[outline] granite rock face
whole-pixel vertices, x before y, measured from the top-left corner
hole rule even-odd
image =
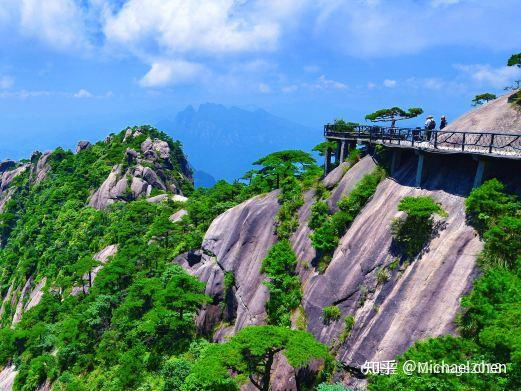
[[[6,164],[4,167],[4,171],[0,171],[0,213],[1,213],[5,205],[9,200],[13,193],[14,189],[10,186],[14,178],[15,178],[26,170],[31,164],[26,164],[16,167],[12,167],[11,164]]]
[[[100,263],[92,269],[89,276],[89,273],[85,273],[82,277],[84,281],[84,287],[78,286],[74,286],[70,294],[74,296],[80,293],[88,293],[89,289],[89,278],[93,284],[97,275],[103,268],[108,261],[116,254],[118,249],[118,245],[109,245],[101,250],[93,256],[94,260],[98,261]]]
[[[18,373],[12,363],[11,363],[7,365],[0,371],[0,390],[5,391],[11,391],[13,388],[15,378]]]
[[[174,157],[167,142],[157,139],[147,138],[141,145],[138,151],[128,147],[125,153],[126,164],[115,165],[106,179],[90,198],[89,205],[97,209],[103,209],[117,201],[127,201],[143,197],[149,197],[153,189],[163,191],[182,196],[182,192],[178,182],[171,171],[174,167],[173,161]],[[125,134],[124,142],[141,135],[141,131],[129,129]],[[191,180],[187,166],[185,171],[178,173],[186,179]],[[157,199],[148,199],[155,203]]]
[[[48,161],[53,152],[49,151],[42,154],[36,150],[31,157],[31,161],[32,165],[31,170],[31,182],[36,185],[42,182],[46,177],[51,168],[51,167]]]
[[[16,162],[12,160],[5,160],[1,162],[0,163],[0,174],[13,169],[16,167]]]
[[[421,189],[414,187],[416,160],[411,156],[392,178],[385,179],[378,187],[374,196],[362,210],[341,240],[326,271],[320,274],[315,268],[316,255],[309,238],[311,231],[307,224],[315,197],[312,189],[304,193],[305,204],[299,210],[299,226],[291,241],[299,262],[297,268],[303,288],[303,305],[308,323],[308,330],[321,341],[334,347],[338,359],[348,366],[358,368],[367,360],[389,360],[403,352],[416,340],[456,332],[454,320],[459,309],[461,297],[468,292],[477,272],[475,262],[476,256],[481,250],[482,244],[473,229],[465,224],[464,197],[471,190],[473,177],[462,167],[433,166]],[[256,197],[231,209],[215,219],[205,236],[203,247],[199,254],[185,255],[175,260],[207,284],[207,293],[213,297],[213,303],[199,313],[198,326],[208,331],[225,318],[230,326],[218,328],[213,336],[218,342],[249,324],[262,324],[265,320],[264,307],[269,295],[263,283],[264,275],[260,272],[263,259],[276,240],[273,221],[278,209],[277,191],[262,197]],[[404,196],[428,195],[440,202],[449,215],[439,223],[436,234],[423,254],[410,264],[402,264],[395,268],[390,266],[398,257],[392,242],[390,227],[392,219],[400,215],[396,206]],[[351,191],[363,176],[375,170],[375,163],[369,155],[352,167],[343,164],[323,180],[331,190],[328,202],[331,211],[335,211],[337,202]],[[275,390],[295,390],[295,372],[280,359],[274,369]],[[325,325],[322,316],[323,307],[337,305],[343,314],[340,320]],[[231,290],[234,300],[229,300],[223,281],[225,272],[234,272],[236,284]],[[340,341],[345,316],[354,316],[355,325],[346,341]],[[231,320],[216,307],[221,303],[236,305],[236,315]],[[390,277],[384,282],[378,282],[377,274],[380,269],[386,269]]]
[[[198,328],[206,325],[205,329],[211,329],[211,323],[216,324],[224,318],[232,322],[231,326],[218,329],[214,336],[214,340],[222,340],[226,335],[230,335],[248,325],[263,323],[266,317],[265,304],[268,297],[267,287],[263,285],[264,277],[260,271],[263,259],[276,240],[274,218],[278,210],[278,190],[265,195],[257,196],[225,212],[214,220],[205,234],[201,254],[185,254],[177,258],[176,262],[180,264],[206,284],[206,291],[213,299],[213,303],[205,308],[200,314],[198,320]],[[224,284],[224,273],[233,273],[236,281],[227,293]],[[227,309],[221,314],[216,307],[225,300]]]
[[[83,141],[79,141],[76,148],[76,153],[78,153],[84,150],[85,150],[91,146],[91,144],[89,141],[81,140]]]
[[[461,194],[470,191],[473,179],[460,170],[434,170],[428,177],[423,189],[414,188],[415,163],[411,162],[403,166],[394,178],[385,179],[379,186],[373,198],[365,207],[341,240],[325,273],[313,275],[304,288],[304,305],[309,322],[308,329],[323,342],[338,346],[338,358],[348,366],[358,367],[367,360],[390,360],[407,349],[416,340],[455,332],[454,320],[459,309],[460,298],[467,293],[476,274],[475,259],[483,246],[472,228],[465,224],[464,198]],[[408,266],[405,264],[393,270],[389,266],[398,257],[392,245],[390,226],[392,219],[398,216],[397,205],[404,196],[429,195],[439,202],[448,213],[435,238],[431,241],[426,252]],[[336,304],[341,310],[343,317],[338,321],[325,326],[322,319],[322,308]],[[343,318],[348,315],[355,316],[355,326],[346,342],[339,344],[338,339],[343,329]],[[379,285],[376,275],[384,267],[389,273],[389,280]]]

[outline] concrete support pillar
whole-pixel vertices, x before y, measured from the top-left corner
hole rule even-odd
[[[346,141],[344,140],[343,139],[340,143],[340,153],[339,164],[343,162],[345,162],[344,161],[346,157]]]
[[[337,147],[335,155],[335,162],[338,166],[341,163],[340,158],[341,145],[341,141],[338,141],[337,143]]]
[[[474,188],[478,187],[482,184],[485,170],[486,166],[486,164],[485,160],[481,159],[479,159],[474,180],[473,187]]]
[[[401,159],[401,150],[395,149],[394,149],[392,153],[391,168],[391,175],[394,175],[398,169]]]
[[[327,148],[325,158],[325,163],[324,168],[325,170],[324,175],[327,175],[331,170],[331,164],[332,152],[330,148]]]
[[[418,158],[416,175],[415,186],[420,189],[422,183],[424,167],[424,154],[420,152],[419,154],[418,152]]]

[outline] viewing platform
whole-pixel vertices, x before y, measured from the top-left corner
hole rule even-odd
[[[452,130],[429,130],[418,128],[404,128],[364,125],[350,126],[347,130],[345,125],[338,127],[334,124],[325,124],[324,129],[324,137],[329,141],[333,141],[337,143],[336,151],[329,149],[326,152],[325,170],[326,174],[331,170],[332,164],[331,160],[333,155],[337,164],[344,161],[347,156],[349,150],[355,148],[357,144],[380,145],[393,149],[391,168],[391,173],[399,166],[401,152],[405,150],[412,150],[418,157],[417,163],[416,186],[420,188],[424,174],[424,161],[426,156],[432,154],[454,154],[467,155],[477,161],[474,186],[479,186],[483,179],[488,159],[503,159],[521,161],[521,132],[514,133],[486,131],[481,132]]]
[[[414,149],[436,153],[459,153],[479,155],[511,159],[521,159],[521,134],[514,134],[495,132],[478,132],[431,130],[408,128],[397,128],[361,125],[353,127],[351,131],[337,131],[335,124],[328,124],[324,126],[325,139],[352,142],[378,144],[396,148]]]

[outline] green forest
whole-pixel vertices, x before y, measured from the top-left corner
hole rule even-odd
[[[326,203],[331,192],[319,180],[324,172],[309,152],[291,150],[275,152],[252,163],[257,167],[235,183],[219,181],[211,188],[194,188],[185,169],[186,160],[180,143],[152,127],[142,126],[138,137],[126,139],[124,130],[77,153],[57,148],[48,159],[50,169],[44,180],[36,184],[29,168],[16,177],[9,187],[14,190],[0,217],[0,297],[17,287],[46,281],[41,302],[24,313],[18,323],[11,325],[17,308],[9,300],[4,302],[0,316],[0,368],[13,364],[17,369],[14,390],[35,390],[47,382],[55,390],[236,390],[249,381],[258,390],[269,390],[274,363],[281,354],[295,371],[309,366],[314,369],[298,385],[299,389],[344,390],[337,374],[345,369],[335,358],[335,347],[322,344],[307,330],[302,301],[303,288],[297,270],[298,258],[289,240],[299,226],[299,210],[304,204],[305,191],[314,191],[309,222],[311,244],[317,253],[317,274],[326,270],[342,237],[388,175],[386,151],[377,150],[375,159],[380,163],[359,181],[333,212]],[[397,358],[398,362],[409,360],[484,361],[507,363],[508,371],[503,375],[405,375],[402,370],[390,376],[369,376],[369,390],[512,390],[521,388],[521,201],[494,178],[472,191],[465,201],[465,216],[485,244],[477,262],[481,271],[470,293],[463,298],[457,324],[461,337],[448,336],[419,341]],[[246,327],[222,343],[213,343],[212,337],[196,330],[197,312],[213,300],[205,292],[205,285],[172,260],[179,255],[200,248],[206,231],[216,216],[253,197],[262,196],[277,189],[279,207],[275,220],[276,243],[267,251],[262,267],[270,300],[266,303],[267,325]],[[165,174],[175,179],[187,201],[177,201],[169,197],[163,202],[153,203],[131,194],[101,210],[87,206],[90,195],[99,188],[114,166],[129,167],[128,148],[137,150],[147,138],[163,140],[169,145],[171,163]],[[444,209],[430,197],[405,197],[397,207],[404,217],[394,220],[391,229],[403,262],[412,263],[431,238],[435,216],[447,217]],[[353,316],[342,318],[338,306],[323,307],[323,324],[339,321],[345,326],[337,344],[346,341],[355,323]],[[103,265],[93,256],[110,245],[118,249]],[[346,158],[346,171],[360,160],[360,152],[354,151]],[[378,274],[379,286],[389,280],[389,271],[381,269]],[[235,275],[228,272],[223,280],[227,290],[233,286]],[[169,217],[183,209],[189,213],[174,223]],[[151,196],[169,192],[153,189]],[[93,268],[101,269],[93,279],[91,275]]]

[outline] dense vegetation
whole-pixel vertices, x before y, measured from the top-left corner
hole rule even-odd
[[[244,328],[226,343],[209,345],[193,366],[181,390],[191,391],[208,390],[239,390],[238,386],[248,380],[259,390],[269,390],[271,369],[274,362],[275,354],[281,352],[293,368],[304,366],[314,359],[321,359],[324,374],[331,370],[331,359],[326,346],[317,342],[309,333],[284,327],[270,326],[255,326]]]
[[[483,361],[487,363],[505,363],[507,367],[506,373],[498,374],[476,374],[470,373],[457,376],[450,374],[421,374],[406,375],[398,364],[398,373],[388,376],[375,376],[370,378],[369,389],[374,390],[404,389],[425,390],[508,390],[521,389],[521,225],[521,203],[518,197],[507,193],[501,183],[493,179],[472,191],[466,201],[466,211],[469,222],[473,224],[484,240],[485,246],[478,262],[483,273],[474,283],[471,293],[462,299],[462,312],[458,320],[458,324],[461,337],[450,336],[430,339],[418,342],[406,352],[397,358],[400,363],[410,360],[425,362],[430,361],[452,363],[479,363]]]
[[[295,272],[295,268],[297,264],[297,259],[289,241],[285,239],[275,244],[269,251],[267,257],[263,260],[262,270],[269,279],[266,285],[269,290],[270,298],[266,305],[268,320],[270,324],[285,326],[291,326],[290,311],[295,309],[299,306],[302,295],[301,291],[300,278]]]
[[[197,341],[194,318],[198,308],[208,301],[202,283],[170,262],[175,256],[190,249],[200,247],[203,234],[217,215],[251,196],[251,191],[245,184],[218,182],[212,189],[194,189],[181,173],[181,165],[185,163],[180,144],[152,128],[140,127],[142,135],[123,141],[125,131],[112,136],[105,142],[100,142],[77,154],[57,148],[49,160],[51,168],[45,180],[36,186],[29,170],[19,176],[12,185],[16,190],[0,218],[0,227],[3,246],[0,250],[0,290],[3,298],[10,287],[23,286],[29,277],[38,281],[45,277],[48,281],[41,303],[24,314],[21,321],[13,328],[9,327],[15,310],[7,300],[1,318],[0,341],[0,367],[12,360],[19,371],[14,389],[33,390],[47,379],[56,383],[58,389],[123,389],[137,386],[160,389],[163,381],[159,375],[168,359],[184,353]],[[170,175],[178,179],[185,194],[191,195],[186,205],[170,201],[154,204],[143,199],[116,203],[103,212],[86,206],[88,197],[104,180],[115,164],[125,164],[126,148],[138,149],[146,137],[159,138],[168,142],[174,157]],[[73,287],[92,285],[85,276],[97,262],[92,258],[95,253],[112,244],[117,245],[117,252],[99,273],[87,294],[85,288],[75,295],[70,295]],[[168,218],[183,206],[190,213],[174,225]]]
[[[414,197],[410,196],[402,199],[398,206],[398,210],[406,213],[406,217],[394,219],[391,225],[391,230],[393,238],[399,249],[403,257],[408,260],[414,259],[425,247],[433,234],[434,224],[433,215],[436,214],[443,216],[446,214],[439,204],[434,201],[430,196],[420,196]]]
[[[310,226],[313,230],[310,237],[313,246],[317,251],[320,261],[319,268],[324,271],[331,258],[333,252],[338,245],[340,239],[368,201],[372,196],[381,180],[385,178],[386,174],[384,169],[378,167],[371,173],[366,175],[360,180],[352,191],[338,202],[339,211],[330,215],[329,210],[324,202],[320,201],[314,204],[310,221]]]

